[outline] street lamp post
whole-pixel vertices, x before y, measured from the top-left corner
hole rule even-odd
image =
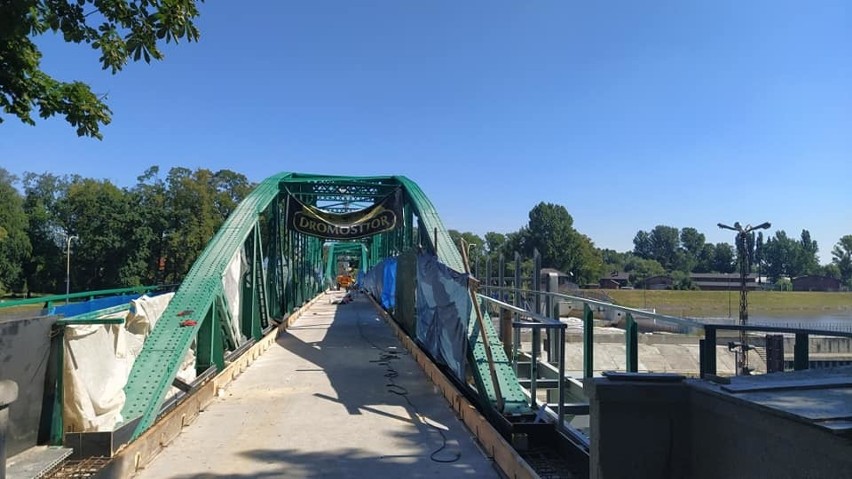
[[[72,240],[79,240],[79,237],[76,235],[66,235],[66,280],[65,278],[66,286],[66,298],[65,302],[67,305],[69,301],[70,287],[70,246]]]
[[[771,227],[770,223],[766,222],[756,226],[748,225],[743,228],[739,222],[735,222],[733,227],[720,223],[717,225],[719,228],[732,230],[737,232],[736,241],[737,253],[740,265],[740,299],[739,322],[741,326],[746,326],[748,322],[748,309],[746,279],[750,271],[751,256],[748,245],[748,236],[754,231],[760,229],[765,229]],[[747,376],[750,372],[748,366],[748,352],[747,337],[745,329],[740,330],[740,354],[737,362],[738,374]]]
[[[472,265],[477,266],[478,266],[478,261],[473,261],[471,254],[471,247],[475,247],[479,245],[472,243],[467,243],[466,246],[466,253],[469,261]],[[477,267],[476,271],[474,273],[474,277],[479,276],[480,272]]]

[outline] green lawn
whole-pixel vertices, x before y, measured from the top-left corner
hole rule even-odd
[[[737,317],[739,308],[739,291],[684,291],[604,290],[618,304],[626,306],[656,308],[656,313],[697,317],[714,317],[728,316],[730,310],[733,317]],[[749,310],[751,314],[778,316],[836,314],[852,314],[852,292],[839,293],[755,291],[748,294]]]

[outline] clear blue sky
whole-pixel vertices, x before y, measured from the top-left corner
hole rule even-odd
[[[40,120],[33,129],[8,116],[0,128],[0,165],[19,175],[25,171],[81,174],[129,186],[150,165],[233,169],[256,181],[280,171],[357,175],[401,174],[416,180],[435,203],[447,227],[477,233],[514,231],[526,223],[528,211],[541,200],[565,205],[578,228],[600,247],[629,251],[635,233],[661,224],[699,229],[711,242],[734,242],[731,232],[717,230],[716,222],[771,223],[796,238],[805,227],[818,242],[823,264],[840,236],[852,232],[852,4],[847,1],[609,1],[603,2],[527,1],[210,1],[201,5],[201,43],[168,47],[165,62],[131,65],[115,77],[99,68],[95,51],[42,37],[45,70],[62,79],[87,81],[100,93],[107,93],[114,116],[101,141],[78,138],[62,119]]]

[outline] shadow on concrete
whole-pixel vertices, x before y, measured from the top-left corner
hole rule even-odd
[[[470,441],[464,447],[459,442],[460,436],[468,436],[466,429],[451,431],[440,422],[454,421],[453,413],[440,397],[435,396],[432,386],[378,315],[368,298],[357,295],[355,301],[337,307],[333,314],[314,308],[278,337],[277,344],[310,363],[295,369],[296,373],[315,374],[321,371],[327,378],[335,394],[313,393],[315,400],[339,404],[350,415],[375,415],[407,424],[404,431],[375,430],[362,432],[364,442],[374,440],[394,445],[377,456],[376,448],[331,448],[325,451],[300,451],[287,446],[248,450],[238,454],[252,462],[251,473],[204,473],[200,471],[189,475],[171,476],[175,479],[257,478],[295,477],[306,478],[443,477],[495,477],[496,473],[492,465]],[[318,337],[316,331],[326,330],[326,334],[316,341],[305,341],[305,337]]]
[[[400,477],[413,478],[440,477],[444,479],[460,477],[497,477],[497,473],[489,463],[486,470],[462,461],[454,463],[438,463],[429,459],[430,451],[414,450],[409,454],[377,456],[356,448],[347,448],[322,452],[300,452],[290,449],[257,449],[241,453],[242,456],[255,462],[267,464],[270,469],[263,471],[255,467],[253,472],[245,474],[223,473],[195,473],[187,475],[170,476],[170,479],[266,478],[292,477],[301,478],[391,478]],[[405,441],[416,444],[416,437],[406,437]]]
[[[353,302],[338,306],[333,317],[317,321],[310,311],[293,326],[282,332],[277,341],[278,345],[308,361],[324,372],[336,394],[336,398],[317,394],[318,398],[339,403],[350,415],[359,415],[369,410],[368,405],[388,404],[397,405],[406,404],[402,398],[387,391],[386,367],[380,363],[383,353],[393,351],[400,356],[409,354],[401,346],[388,327],[378,316],[370,301],[362,295],[356,295]],[[416,387],[423,377],[419,370],[401,369],[395,370],[398,376],[392,380],[405,388]],[[326,329],[325,324],[330,324],[322,340],[315,342],[305,342],[294,334],[300,331]],[[303,371],[317,371],[309,368],[302,368]],[[340,297],[328,295],[329,299]],[[395,368],[399,364],[394,364],[390,367]]]

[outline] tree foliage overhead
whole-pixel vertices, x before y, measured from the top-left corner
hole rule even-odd
[[[40,69],[42,54],[32,39],[47,33],[59,34],[66,42],[87,45],[100,52],[101,67],[115,73],[119,71],[130,61],[162,59],[161,44],[182,40],[197,41],[200,35],[194,23],[199,14],[196,0],[9,0],[0,2],[0,107],[3,113],[18,117],[22,122],[33,125],[33,110],[43,119],[60,114],[76,129],[78,135],[102,138],[100,126],[111,123],[111,111],[100,96],[96,95],[87,84],[79,81],[66,81],[54,78]]]

